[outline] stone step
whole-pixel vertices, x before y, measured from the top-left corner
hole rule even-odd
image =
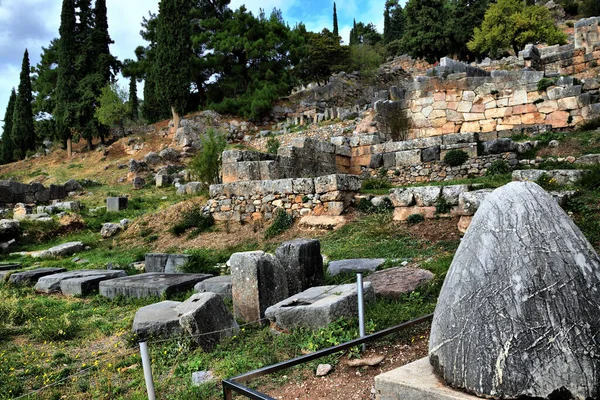
[[[61,273],[66,271],[66,268],[38,268],[40,269],[26,270],[28,271],[16,272],[9,275],[8,281],[13,284],[18,285],[22,285],[35,284],[41,278],[50,275]]]
[[[11,271],[18,270],[22,268],[22,265],[20,264],[0,264],[0,271]]]
[[[178,274],[156,273],[146,273],[100,282],[99,287],[100,294],[111,299],[121,295],[125,297],[141,298],[146,297],[159,297],[164,296],[168,297],[178,293],[186,291],[193,288],[195,284],[213,276],[209,274]]]
[[[61,291],[63,281],[79,278],[87,279],[92,278],[92,282],[96,281],[96,290],[99,282],[103,280],[113,279],[128,276],[123,270],[77,270],[75,271],[70,271],[42,277],[37,282],[35,286],[36,291],[44,293],[58,292]],[[81,293],[71,293],[74,294],[83,294]]]

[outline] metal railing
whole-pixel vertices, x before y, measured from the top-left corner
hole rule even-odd
[[[233,392],[240,394],[249,399],[258,400],[274,400],[272,397],[249,388],[243,384],[251,380],[301,364],[329,355],[352,348],[352,347],[374,341],[378,339],[428,321],[432,320],[433,314],[427,315],[383,330],[364,337],[296,358],[256,370],[228,379],[222,381],[223,392],[224,400],[232,400]]]

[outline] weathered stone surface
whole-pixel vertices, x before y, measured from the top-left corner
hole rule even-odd
[[[124,271],[120,270],[78,270],[74,271],[64,272],[42,277],[38,280],[35,286],[35,290],[42,293],[46,293],[57,292],[61,290],[61,283],[66,280],[78,278],[88,277],[105,278],[103,280],[123,277],[128,275]]]
[[[301,327],[315,329],[326,326],[342,317],[351,318],[357,315],[357,290],[356,283],[336,286],[324,286],[314,287],[295,295],[272,306],[266,310],[265,315],[268,319],[282,329],[292,329]],[[368,282],[363,282],[364,302],[372,301],[375,297],[372,285]]]
[[[162,158],[160,157],[158,153],[153,152],[150,152],[144,157],[144,161],[149,165],[157,165],[161,163],[162,162]]]
[[[365,282],[370,282],[373,286],[375,294],[378,298],[391,298],[393,299],[412,292],[420,286],[429,282],[434,278],[434,274],[424,269],[408,267],[395,267],[379,271],[374,273],[365,278]]]
[[[222,297],[214,293],[196,293],[184,302],[177,306],[175,310],[178,314],[180,324],[184,331],[191,335],[194,341],[206,351],[209,351],[223,339],[232,335],[239,330],[239,326],[223,301]]]
[[[51,248],[47,250],[38,251],[30,253],[30,256],[34,258],[48,258],[69,256],[81,251],[85,248],[82,242],[68,242]]]
[[[395,166],[402,166],[418,164],[421,162],[421,150],[408,150],[404,151],[400,151],[395,153]]]
[[[421,152],[421,161],[424,162],[439,161],[440,159],[440,146],[431,146],[433,147],[424,148]]]
[[[180,159],[181,155],[178,151],[172,148],[167,148],[162,150],[159,154],[159,156],[163,159],[167,161],[176,162]]]
[[[108,271],[100,271],[106,273],[95,274],[62,280],[60,283],[60,290],[64,295],[75,296],[84,296],[98,293],[99,289],[99,283],[106,280],[128,276],[124,271],[114,270],[110,270]],[[114,276],[110,272],[117,272]]]
[[[462,215],[474,215],[483,201],[492,191],[491,189],[483,189],[470,192],[464,192],[459,195],[459,201],[458,205],[459,209],[459,213]]]
[[[577,159],[576,163],[587,165],[599,165],[600,163],[600,154],[589,154],[591,155],[586,155],[582,156]]]
[[[145,255],[145,272],[168,273],[182,273],[181,267],[191,260],[191,256],[183,254],[171,254],[151,253]]]
[[[417,214],[422,215],[426,219],[430,219],[435,218],[436,214],[436,207],[432,206],[426,207],[413,206],[411,207],[396,207],[394,210],[393,219],[396,221],[407,221],[410,215]]]
[[[513,182],[497,190],[483,202],[457,251],[439,296],[430,336],[430,360],[436,371],[449,384],[476,394],[504,398],[528,397],[543,398],[562,392],[561,398],[585,399],[598,397],[599,382],[597,353],[599,342],[600,320],[596,317],[600,304],[600,258],[575,224],[545,191],[532,182]]]
[[[2,219],[0,222],[0,240],[4,240],[11,239],[19,234],[20,223],[16,220]]]
[[[12,271],[17,270],[22,268],[22,264],[0,264],[0,271]]]
[[[441,196],[443,197],[447,204],[453,206],[458,205],[459,201],[459,197],[461,193],[469,191],[469,185],[452,185],[450,186],[446,186],[442,188]]]
[[[517,151],[518,147],[517,143],[513,142],[513,140],[508,138],[501,138],[486,142],[483,142],[483,153],[487,155],[488,154],[498,154],[508,152],[513,152]]]
[[[323,260],[320,250],[320,241],[313,239],[297,239],[280,244],[282,245],[276,249],[275,254],[285,271],[288,283],[288,296],[301,292],[311,287],[321,285],[324,277],[323,266]]]
[[[13,284],[18,285],[32,284],[36,283],[39,279],[45,276],[55,274],[61,273],[67,270],[63,268],[40,268],[36,269],[19,272],[12,273],[9,278],[8,281]]]
[[[327,271],[332,277],[341,273],[358,273],[373,272],[385,262],[385,259],[347,259],[345,260],[331,261],[328,266]]]
[[[128,198],[126,197],[108,197],[106,202],[107,212],[118,212],[127,208],[128,204]]]
[[[176,274],[154,273],[145,273],[142,274],[100,282],[99,289],[100,294],[109,298],[114,298],[119,295],[136,298],[169,296],[193,288],[195,284],[213,276],[206,274]]]
[[[139,190],[143,188],[146,184],[146,182],[144,178],[138,176],[133,179],[133,189],[135,190]]]
[[[361,179],[357,176],[351,175],[337,174],[335,175],[329,175],[318,177],[314,179],[315,189],[316,193],[320,194],[335,191],[358,191],[361,187]]]
[[[166,338],[174,336],[180,336],[185,332],[179,322],[179,314],[175,308],[183,303],[175,301],[163,301],[158,303],[153,304],[140,308],[135,315],[133,325],[133,332],[137,335],[140,340],[154,338]]]
[[[514,170],[512,176],[513,181],[536,181],[545,175],[559,185],[573,185],[580,181],[583,175],[591,172],[587,170],[548,170],[550,171],[542,170]]]
[[[426,186],[422,187],[416,187],[410,188],[414,194],[415,201],[417,206],[422,207],[426,207],[435,206],[441,194],[441,187],[437,186]]]
[[[195,291],[201,293],[210,292],[215,293],[223,297],[223,298],[232,299],[232,278],[230,274],[226,276],[220,276],[209,278],[203,281],[196,284],[194,288]]]
[[[119,224],[111,223],[104,223],[102,226],[100,233],[103,238],[109,238],[117,234],[122,228],[123,227]]]
[[[414,193],[411,189],[403,188],[398,189],[394,189],[390,190],[390,199],[394,207],[405,207],[412,206],[415,201],[414,197]]]
[[[264,317],[264,311],[270,306],[288,297],[288,286],[284,268],[275,256],[261,251],[234,253],[230,258],[232,277],[232,294],[235,318],[248,322],[257,321]]]
[[[200,386],[208,382],[214,381],[216,379],[212,372],[210,371],[197,371],[192,373],[192,386]]]

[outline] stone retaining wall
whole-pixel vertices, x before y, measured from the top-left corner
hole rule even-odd
[[[7,180],[0,181],[0,205],[13,205],[17,203],[33,204],[36,203],[48,203],[53,200],[58,200],[66,198],[70,190],[66,187],[68,185],[51,185],[47,188],[40,183],[24,184],[19,182]]]
[[[211,213],[217,221],[242,221],[247,222],[273,219],[276,209],[283,209],[295,218],[312,215],[317,216],[323,215],[338,216],[342,214],[353,201],[354,197],[361,188],[361,180],[358,176],[338,174],[311,178],[287,179],[259,181],[243,181],[210,186],[210,199],[204,210]]]

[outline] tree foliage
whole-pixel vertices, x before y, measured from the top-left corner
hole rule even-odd
[[[14,111],[12,123],[12,140],[15,146],[14,151],[14,155],[16,159],[24,159],[27,151],[35,149],[36,141],[32,105],[33,100],[32,95],[32,88],[31,84],[29,55],[27,50],[25,50],[23,58],[17,97],[14,107]]]
[[[550,45],[566,43],[566,35],[557,28],[548,10],[542,6],[527,6],[523,0],[499,0],[494,4],[490,5],[486,13],[481,27],[475,28],[473,39],[468,42],[468,48],[472,51],[482,54],[488,54],[495,58],[504,51],[511,49],[517,54],[526,44],[544,42]]]
[[[339,36],[339,32],[338,21],[336,4],[334,1],[333,14],[333,35],[338,36]]]
[[[202,182],[209,185],[219,183],[220,181],[220,170],[222,153],[226,146],[226,140],[224,135],[212,129],[209,129],[202,143],[202,148],[190,163],[189,168],[194,176]]]
[[[317,83],[326,82],[327,78],[333,73],[339,72],[345,69],[349,65],[350,49],[346,46],[341,46],[337,37],[332,34],[329,30],[325,29],[320,33],[308,32],[304,30],[302,33],[306,40],[306,54],[297,67],[297,74],[304,82],[316,81]]]
[[[382,39],[386,45],[396,40],[400,40],[404,34],[405,26],[405,12],[404,10],[397,0],[387,0],[385,4],[384,15],[384,30]]]
[[[583,0],[583,1],[579,7],[579,10],[581,14],[581,16],[586,17],[600,16],[600,2],[597,0]]]
[[[450,15],[450,11],[448,2],[444,0],[409,0],[406,5],[405,9],[406,17],[405,29],[403,37],[403,47],[407,53],[413,57],[423,58],[432,63],[441,57],[449,54],[450,44],[448,23]]]
[[[374,24],[372,23],[365,24],[361,22],[357,23],[354,20],[354,25],[350,33],[350,45],[360,45],[358,44],[376,45],[382,41],[382,36],[377,30]]]
[[[455,0],[452,4],[451,11],[452,17],[450,22],[451,26],[452,52],[462,60],[474,60],[475,56],[467,47],[467,43],[472,39],[475,28],[481,26],[486,12],[489,6],[490,0]]]
[[[95,116],[101,124],[109,128],[112,127],[119,127],[124,135],[125,133],[124,125],[126,120],[131,116],[131,109],[130,105],[127,101],[127,93],[115,83],[110,85],[107,85],[102,89],[101,94],[97,100],[99,105],[95,112]]]
[[[4,118],[4,122],[2,138],[0,149],[0,164],[5,164],[14,161],[14,153],[15,147],[14,142],[12,136],[12,124],[17,96],[15,89],[13,88],[9,99]]]

